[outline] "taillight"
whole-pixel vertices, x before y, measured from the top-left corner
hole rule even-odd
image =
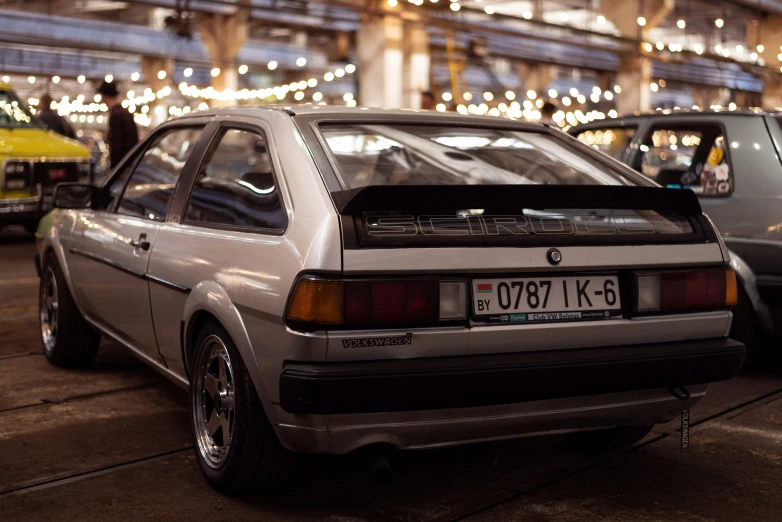
[[[287,315],[289,321],[311,325],[356,327],[390,325],[421,325],[441,322],[465,320],[467,316],[467,286],[465,281],[428,279],[420,280],[336,280],[305,277],[299,280],[294,290]]]
[[[737,301],[737,291],[735,273],[732,269],[711,269],[707,270],[693,270],[637,273],[637,312],[668,312],[719,309],[735,305]]]

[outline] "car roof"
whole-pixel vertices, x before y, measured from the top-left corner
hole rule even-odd
[[[782,114],[782,110],[776,109],[744,108],[731,109],[727,108],[703,109],[673,109],[659,110],[644,112],[637,112],[620,116],[613,118],[607,118],[577,125],[570,128],[569,131],[585,128],[596,127],[603,127],[614,124],[618,126],[622,126],[635,123],[651,117],[665,118],[666,117],[698,117],[718,115],[721,116],[755,116],[778,115]]]
[[[307,118],[321,116],[331,120],[349,119],[353,122],[358,114],[369,116],[376,122],[379,115],[399,122],[436,120],[456,124],[461,123],[474,125],[477,123],[489,126],[505,126],[512,124],[522,130],[527,129],[540,131],[551,126],[538,123],[534,123],[523,120],[514,120],[492,116],[464,115],[454,112],[447,112],[407,109],[392,109],[359,107],[303,105],[268,105],[255,107],[228,107],[194,111],[174,119],[178,119],[205,116],[228,116],[232,115],[256,117],[275,112],[283,112],[295,117],[300,116]]]

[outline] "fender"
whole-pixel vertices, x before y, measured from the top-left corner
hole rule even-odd
[[[739,256],[734,251],[730,250],[730,265],[735,271],[739,281],[747,295],[761,325],[766,332],[773,332],[773,321],[768,307],[764,304],[759,295],[756,284],[756,275],[745,261]]]
[[[184,333],[184,346],[188,346],[193,342],[192,335],[192,321],[197,312],[206,311],[213,315],[228,332],[236,346],[247,368],[254,386],[266,413],[272,425],[276,425],[272,417],[273,413],[272,408],[268,408],[269,399],[262,384],[259,368],[246,328],[239,312],[222,286],[213,281],[204,281],[197,284],[191,291],[185,304],[183,313]],[[191,362],[184,360],[187,369]]]
[[[39,254],[43,263],[47,250],[53,252],[61,269],[70,293],[80,313],[86,317],[82,308],[79,294],[75,290],[69,271],[69,266],[66,260],[65,251],[60,234],[60,228],[55,224],[63,222],[63,216],[59,214],[60,210],[55,210],[56,214],[50,214],[41,219],[50,219],[51,225],[46,229],[45,234],[40,237],[41,243]],[[72,215],[68,216],[70,222],[67,232],[71,241],[75,225],[75,221]]]

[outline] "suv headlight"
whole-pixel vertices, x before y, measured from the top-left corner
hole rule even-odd
[[[32,164],[28,161],[13,160],[5,162],[3,176],[3,188],[8,191],[27,190],[31,189],[33,185],[33,175]]]

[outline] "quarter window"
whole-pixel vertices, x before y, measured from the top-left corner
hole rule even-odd
[[[286,227],[287,219],[274,175],[266,139],[261,133],[238,129],[228,129],[222,132],[217,145],[195,181],[185,214],[185,222],[193,224],[207,224],[221,226],[264,229],[281,232]]]
[[[732,192],[733,177],[729,162],[726,139],[720,126],[715,124],[699,124],[690,126],[655,126],[642,142],[634,167],[648,177],[663,186],[670,188],[688,188],[700,195],[713,196],[727,196]]]
[[[130,177],[118,208],[119,213],[163,222],[178,179],[202,131],[202,127],[192,128],[173,128],[158,136],[147,149]]]
[[[621,160],[624,153],[631,143],[636,131],[636,126],[629,126],[627,127],[616,127],[593,129],[585,130],[577,134],[577,138],[584,143],[619,160]]]

